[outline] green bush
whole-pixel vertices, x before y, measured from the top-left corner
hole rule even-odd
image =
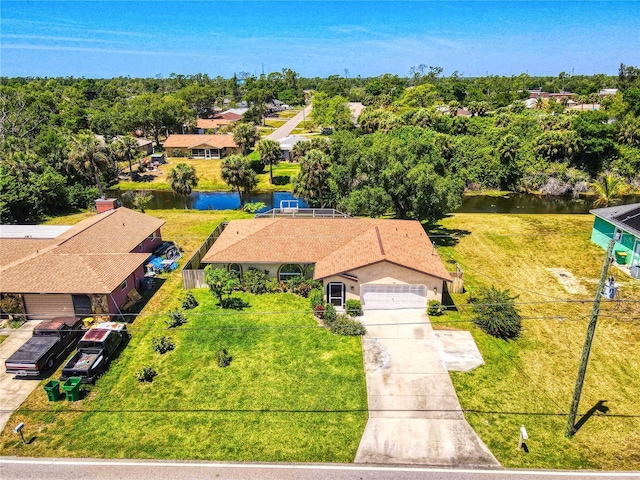
[[[332,304],[328,303],[324,305],[324,321],[327,326],[331,327],[337,318],[337,313],[335,308]]]
[[[354,299],[350,299],[346,301],[346,310],[347,314],[353,317],[360,316],[362,315],[362,306],[360,300]]]
[[[217,363],[217,365],[221,368],[223,368],[229,366],[233,357],[229,356],[228,352],[226,348],[221,347],[216,351],[215,355]]]
[[[168,326],[168,328],[173,328],[178,327],[186,323],[187,319],[183,313],[177,309],[168,311],[169,320],[164,321]]]
[[[147,382],[151,383],[158,374],[156,370],[149,366],[145,366],[140,370],[136,374],[138,382]]]
[[[468,299],[473,306],[472,309],[475,315],[473,319],[474,323],[480,328],[487,333],[498,338],[505,339],[514,339],[520,336],[521,332],[521,318],[513,302],[518,296],[511,296],[509,290],[500,291],[493,284],[491,288],[481,287],[476,295]]]
[[[439,316],[443,314],[444,313],[444,309],[441,303],[437,300],[429,300],[428,302],[427,313],[430,316]]]
[[[281,293],[286,291],[286,289],[282,282],[281,282],[274,278],[269,278],[271,279],[267,279],[265,286],[266,286],[266,291],[269,293]]]
[[[265,273],[263,271],[255,269],[249,269],[244,275],[242,280],[244,289],[249,292],[253,294],[262,294],[267,292],[266,281],[267,281]]]
[[[317,305],[322,305],[324,302],[324,296],[322,290],[316,289],[314,289],[310,292],[308,297],[310,301],[311,307],[314,310]]]
[[[244,212],[249,213],[255,213],[265,208],[266,208],[266,204],[263,202],[251,202],[246,204],[243,208]]]
[[[152,348],[157,352],[161,354],[161,355],[167,352],[175,349],[175,344],[173,340],[169,337],[165,336],[161,336],[159,337],[154,337],[152,340]]]
[[[186,157],[186,156],[185,152],[181,149],[172,149],[171,152],[171,156],[177,158],[181,158]]]
[[[345,314],[339,314],[336,319],[332,323],[330,327],[330,331],[335,334],[343,336],[361,336],[365,334],[366,330],[364,326],[358,321]]]
[[[182,300],[182,308],[185,310],[189,310],[194,308],[198,306],[199,304],[198,302],[191,291],[188,291],[185,295]]]
[[[287,291],[289,291],[293,293],[301,296],[307,298],[310,293],[313,289],[317,289],[321,288],[320,283],[314,280],[305,278],[302,276],[291,278],[291,279],[285,282]]]

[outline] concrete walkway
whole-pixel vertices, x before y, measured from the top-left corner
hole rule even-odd
[[[8,375],[5,370],[5,361],[27,340],[32,336],[32,331],[40,321],[28,321],[18,329],[11,332],[8,338],[0,344],[0,431],[3,429],[14,410],[18,408],[26,399],[29,395],[39,384],[39,380],[14,380],[14,375]]]
[[[355,458],[355,463],[394,464],[417,464],[452,467],[499,467],[500,465],[465,419],[447,370],[440,356],[434,332],[423,309],[366,311],[362,321],[367,325],[367,333],[363,340],[363,350],[365,365],[369,412],[369,418]]]
[[[267,139],[276,140],[289,136],[294,129],[310,114],[312,107],[311,105],[308,105],[300,112],[290,119],[283,125],[274,131],[266,137]]]

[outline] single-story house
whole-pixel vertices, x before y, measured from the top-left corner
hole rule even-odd
[[[289,136],[274,140],[279,143],[282,154],[282,159],[289,161],[291,160],[291,151],[296,143],[301,142],[310,142],[310,139],[301,135],[289,135]]]
[[[24,311],[29,319],[44,319],[59,316],[77,315],[82,316],[117,314],[128,300],[128,295],[134,294],[144,276],[144,266],[150,255],[162,242],[160,230],[165,221],[120,206],[115,199],[96,200],[98,214],[69,227],[0,225],[0,293],[17,295],[22,300]]]
[[[220,128],[233,124],[236,120],[220,118],[205,119],[199,118],[197,121],[196,125],[199,134],[204,134],[206,130],[211,130],[216,134]]]
[[[640,266],[640,203],[630,204],[589,210],[596,217],[594,223],[592,231],[591,240],[598,245],[606,249],[609,242],[618,231],[621,235],[620,239],[614,244],[614,255],[618,263],[625,264],[631,267]]]
[[[182,134],[173,134],[168,137],[164,143],[165,150],[169,156],[177,156],[174,151],[181,151],[182,155],[190,158],[219,159],[233,154],[237,154],[241,153],[241,149],[235,142],[233,135],[227,134],[216,135]]]
[[[442,300],[443,285],[452,279],[420,223],[416,221],[361,218],[312,218],[270,217],[231,221],[202,259],[203,264],[226,269],[240,276],[250,269],[262,270],[269,277],[284,281],[297,276],[305,276],[322,282],[327,301],[342,309],[347,299],[361,299],[364,309],[407,308],[425,308],[428,299]]]

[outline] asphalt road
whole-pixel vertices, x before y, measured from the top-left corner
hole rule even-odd
[[[296,115],[290,119],[283,125],[274,131],[266,137],[267,139],[276,140],[289,136],[294,129],[309,115],[312,109],[312,105],[308,105],[301,111]]]
[[[174,480],[178,479],[201,480],[207,479],[228,480],[410,480],[500,480],[514,479],[563,480],[570,478],[590,480],[617,479],[640,479],[640,472],[587,472],[520,470],[470,470],[433,468],[356,466],[333,464],[246,464],[191,462],[100,460],[42,459],[23,459],[0,457],[0,479],[5,480],[68,480],[72,479],[95,480],[133,479],[140,480]]]

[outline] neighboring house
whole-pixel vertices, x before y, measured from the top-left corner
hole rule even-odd
[[[598,245],[606,249],[609,241],[613,238],[616,232],[620,232],[621,236],[620,240],[614,244],[614,255],[618,263],[625,264],[631,267],[640,266],[640,203],[631,204],[590,210],[590,212],[596,216],[591,236],[591,240]]]
[[[615,95],[618,93],[618,89],[614,88],[608,88],[606,89],[601,89],[599,92],[599,96],[603,96],[602,97],[606,96]]]
[[[282,154],[282,159],[289,161],[291,160],[291,151],[296,143],[301,142],[310,142],[310,138],[299,135],[292,135],[278,139],[274,140],[279,143]]]
[[[144,266],[151,253],[162,244],[160,229],[165,221],[125,208],[119,208],[116,199],[96,200],[98,214],[69,227],[27,226],[0,225],[0,293],[20,295],[28,319],[44,319],[59,316],[77,315],[86,316],[105,314],[117,314],[144,277]]]
[[[238,147],[232,135],[226,134],[221,135],[177,134],[173,134],[168,137],[164,143],[164,149],[170,157],[177,156],[174,151],[180,151],[182,155],[191,158],[218,159],[234,154],[241,153],[241,148]]]
[[[233,124],[237,120],[226,119],[222,118],[202,119],[198,118],[196,126],[199,134],[204,134],[208,130],[212,130],[216,134],[220,128]]]
[[[138,146],[138,150],[146,155],[153,154],[153,141],[143,138],[139,138],[135,137]],[[103,135],[94,135],[99,141],[101,145],[105,146],[105,140]],[[113,137],[113,141],[118,140],[122,137],[120,136]]]
[[[557,93],[543,92],[540,90],[529,90],[530,99],[536,99],[540,98],[547,99],[554,98],[559,101],[562,98],[568,98],[568,99],[572,98],[575,94],[571,92],[567,92],[565,91]]]
[[[417,221],[358,218],[293,218],[281,217],[231,221],[202,259],[203,264],[209,264],[216,268],[224,268],[241,276],[249,269],[257,269],[265,272],[269,278],[276,278],[283,281],[302,275],[322,282],[327,301],[342,309],[347,299],[360,299],[365,309],[402,308],[424,308],[428,299],[441,300],[445,282],[452,280],[421,224]]]

